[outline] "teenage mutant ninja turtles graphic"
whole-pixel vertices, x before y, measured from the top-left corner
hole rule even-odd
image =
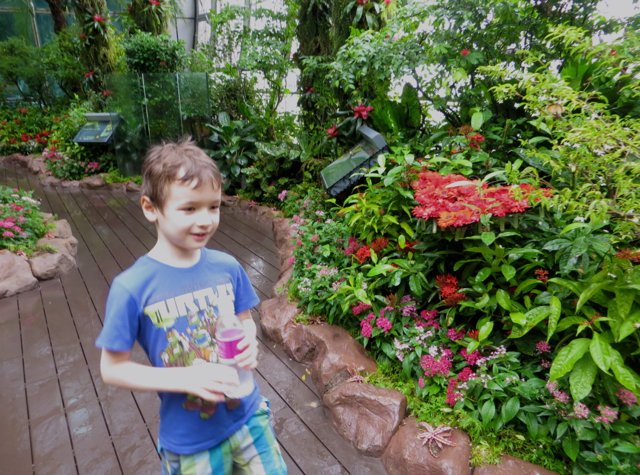
[[[165,367],[186,367],[199,364],[218,362],[217,349],[217,344],[214,337],[217,318],[214,308],[210,306],[202,310],[194,311],[187,313],[187,326],[184,331],[179,331],[174,328],[167,331],[166,335],[168,344],[164,351],[159,354]],[[183,406],[188,411],[200,411],[201,419],[207,419],[213,416],[217,409],[217,403],[204,400],[194,395],[189,394]],[[228,410],[234,410],[240,405],[240,399],[226,399],[226,406]]]

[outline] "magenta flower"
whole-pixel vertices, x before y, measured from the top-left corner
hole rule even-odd
[[[544,340],[539,342],[536,345],[536,349],[540,354],[549,353],[551,352],[551,348],[549,344],[545,341]]]
[[[14,233],[11,231],[4,231],[3,233],[3,237],[9,238],[13,238],[14,237]]]
[[[362,323],[362,328],[361,332],[362,336],[366,338],[370,338],[372,335],[372,328],[371,324],[365,321],[363,325]]]
[[[600,412],[601,412],[601,416],[596,417],[595,420],[596,422],[609,423],[613,423],[618,417],[618,412],[613,410],[607,406],[603,407],[599,405],[597,407]]]
[[[283,202],[286,197],[288,193],[287,190],[282,190],[278,197],[281,202]]]
[[[337,129],[337,126],[334,124],[331,128],[327,129],[326,128],[326,133],[327,133],[329,137],[334,138],[338,136],[339,132]]]
[[[627,404],[630,408],[633,404],[637,404],[637,399],[633,392],[620,387],[616,395],[620,399],[622,403]]]
[[[377,327],[383,329],[384,333],[388,333],[391,329],[392,327],[392,323],[387,319],[383,317],[377,319],[376,324]]]
[[[461,53],[462,56],[465,57],[469,54],[469,50],[465,48],[465,49],[462,50]]]
[[[582,403],[578,402],[579,403],[574,404],[574,409],[575,417],[579,419],[588,419],[590,411],[589,410],[587,406]]]
[[[354,112],[354,118],[362,117],[362,118],[366,120],[370,111],[373,110],[373,106],[366,106],[366,105],[362,103],[355,107],[351,106],[351,107]]]
[[[447,335],[451,340],[455,341],[463,339],[466,333],[464,329],[457,331],[454,329],[450,329],[447,331]]]

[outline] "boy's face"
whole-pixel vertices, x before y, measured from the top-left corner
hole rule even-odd
[[[158,245],[162,247],[172,255],[188,259],[194,256],[194,252],[204,247],[217,229],[220,217],[221,189],[214,189],[208,182],[196,187],[197,183],[184,183],[175,180],[170,186],[163,210],[154,207],[147,198],[143,197],[142,204],[145,215],[149,221],[156,223],[158,234]]]

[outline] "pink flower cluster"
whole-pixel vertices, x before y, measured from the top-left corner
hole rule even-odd
[[[403,304],[408,304],[400,309],[401,313],[405,316],[417,316],[416,303],[417,302],[413,301],[410,295],[405,295],[402,299],[400,303]]]
[[[448,338],[454,341],[462,340],[465,336],[466,332],[464,329],[459,329],[461,330],[457,331],[454,329],[448,329],[447,334]]]
[[[595,422],[609,423],[613,423],[618,417],[618,412],[614,410],[607,406],[601,407],[603,406],[598,405],[597,408],[601,413],[601,415],[595,418]]]
[[[633,392],[620,387],[616,395],[621,401],[622,403],[627,404],[630,408],[633,404],[637,404],[637,399]]]
[[[436,330],[440,328],[439,323],[435,319],[438,315],[438,310],[424,310],[420,312],[420,317],[424,320],[419,320],[418,318],[414,319],[416,327],[425,327],[432,326]]]
[[[362,302],[361,302],[356,306],[352,307],[353,316],[354,315],[358,315],[363,311],[372,308],[371,305],[366,304]]]
[[[581,419],[588,419],[590,412],[588,408],[585,404],[579,402],[574,404],[574,414],[576,418]]]
[[[544,340],[539,342],[536,345],[536,349],[540,354],[549,353],[551,352],[551,348],[549,344],[545,341]]]
[[[440,375],[447,376],[452,368],[452,358],[453,354],[451,350],[446,348],[440,348],[440,358],[437,360],[435,356],[429,355],[423,355],[421,359],[420,364],[425,371],[425,376],[432,377],[439,374]]]
[[[361,332],[362,336],[366,338],[370,338],[372,335],[373,328],[372,327],[371,322],[375,317],[375,315],[372,311],[367,317],[361,320],[360,325],[362,329]]]
[[[552,382],[547,382],[546,387],[551,394],[554,398],[557,403],[566,404],[569,400],[569,395],[564,392],[557,389],[557,380]]]
[[[456,402],[464,397],[464,395],[458,391],[457,392],[458,383],[468,381],[476,376],[473,372],[470,367],[464,367],[458,376],[449,380],[449,384],[447,390],[446,403],[452,407],[455,406]]]
[[[288,193],[288,191],[286,190],[282,190],[278,196],[278,199],[282,202],[284,201]]]
[[[8,217],[7,218],[0,220],[0,227],[5,229],[2,234],[2,236],[8,238],[12,238],[18,236],[26,237],[26,233],[22,232],[22,228],[16,225],[16,217]],[[15,204],[11,203],[16,211],[21,211],[25,207],[17,207],[17,210]],[[19,222],[24,222],[24,217],[20,216],[18,219]]]
[[[468,365],[472,366],[477,364],[478,360],[480,360],[481,356],[481,355],[478,350],[474,350],[471,354],[467,352],[467,348],[463,348],[460,352],[459,354],[464,358]]]
[[[345,256],[349,256],[355,253],[361,246],[361,245],[357,239],[353,237],[349,237],[348,240],[348,247],[344,250]]]
[[[382,329],[383,330],[385,334],[389,332],[390,331],[392,327],[392,323],[387,319],[383,317],[381,317],[377,319],[376,324],[377,327]]]

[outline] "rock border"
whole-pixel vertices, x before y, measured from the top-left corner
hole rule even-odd
[[[40,154],[27,155],[13,154],[12,155],[0,157],[0,161],[17,164],[27,169],[33,174],[38,175],[43,186],[60,186],[64,188],[102,189],[122,191],[140,192],[142,187],[130,181],[122,183],[114,183],[108,184],[105,180],[105,174],[101,174],[84,177],[82,180],[62,180],[46,174],[46,169],[45,162]]]
[[[558,475],[544,468],[510,456],[501,456],[502,464],[472,467],[470,462],[471,440],[465,432],[455,429],[453,435],[454,446],[447,446],[434,457],[416,436],[418,431],[415,417],[406,417],[406,396],[398,391],[350,381],[354,369],[359,369],[360,375],[375,372],[378,366],[362,346],[343,328],[333,325],[306,325],[293,323],[295,316],[300,313],[296,303],[288,301],[288,284],[293,274],[292,245],[294,234],[289,221],[278,212],[264,206],[257,206],[247,200],[223,196],[223,205],[237,208],[263,222],[271,222],[278,253],[282,263],[278,282],[273,286],[272,299],[262,302],[259,308],[261,328],[265,334],[281,347],[288,356],[298,362],[310,365],[312,380],[322,398],[325,413],[333,429],[364,455],[379,457],[387,473],[409,475]]]

